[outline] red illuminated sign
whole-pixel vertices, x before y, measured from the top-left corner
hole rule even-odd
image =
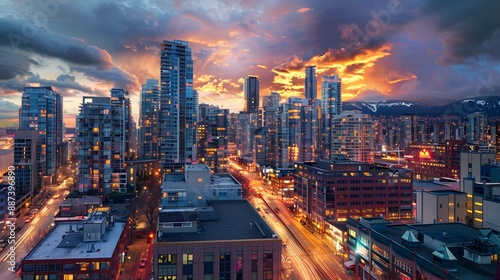
[[[422,149],[419,153],[419,157],[422,158],[431,158],[431,157],[428,150],[424,149]]]

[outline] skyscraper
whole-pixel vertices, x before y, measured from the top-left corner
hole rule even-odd
[[[20,117],[19,128],[23,130],[36,130],[39,132],[37,153],[37,161],[44,162],[45,170],[44,174],[53,178],[55,176],[57,168],[57,146],[62,143],[63,135],[62,104],[62,97],[58,94],[54,92],[50,86],[44,87],[25,87],[22,97],[22,103],[20,111]],[[42,170],[40,167],[38,170]]]
[[[363,114],[359,111],[346,111],[341,114],[333,116],[331,130],[332,128],[331,154],[333,160],[333,154],[342,154],[347,156],[350,160],[369,163],[374,163],[374,122],[369,115]]]
[[[140,129],[139,138],[139,147],[140,151],[139,155],[140,159],[159,159],[159,141],[158,124],[160,109],[159,111],[160,101],[159,96],[158,80],[148,79],[145,84],[142,85],[141,95],[140,116],[139,123]]]
[[[227,172],[229,151],[228,150],[228,138],[229,116],[229,109],[222,109],[216,106],[205,104],[200,104],[199,108],[198,131],[197,135],[198,139],[197,159],[199,163],[204,163],[212,170],[216,173]]]
[[[402,123],[404,126],[403,130],[404,136],[402,140],[402,148],[406,148],[411,144],[417,140],[417,129],[418,127],[417,116],[413,115],[405,115],[401,117]]]
[[[107,97],[84,97],[76,121],[76,138],[78,145],[78,152],[79,162],[78,169],[79,173],[78,186],[80,192],[95,192],[99,193],[126,192],[127,174],[124,169],[126,133],[124,133],[127,120],[126,111],[124,102],[117,102],[111,98]]]
[[[252,134],[251,130],[252,126],[251,123],[250,114],[244,112],[240,112],[237,117],[235,128],[235,136],[236,134],[235,142],[237,149],[241,151],[241,155],[246,156],[251,155],[252,151],[252,146],[251,142]]]
[[[305,71],[306,75],[305,78],[304,93],[304,97],[309,100],[309,104],[312,104],[312,100],[318,99],[317,98],[317,83],[316,70],[316,66],[306,66]]]
[[[293,98],[288,98],[286,102],[280,104],[278,111],[278,117],[276,121],[271,121],[270,123],[275,122],[277,132],[274,140],[276,147],[276,158],[275,165],[282,168],[291,168],[295,162],[304,161],[311,161],[316,159],[316,150],[318,143],[318,108],[312,105],[308,105],[309,100],[295,97]]]
[[[281,105],[278,133],[278,145],[277,149],[278,153],[277,158],[278,158],[277,165],[279,167],[286,167],[284,168],[292,167],[295,162],[302,161],[301,154],[302,141],[304,136],[302,133],[302,123],[301,114],[303,110],[303,106],[307,105],[308,100],[300,98],[293,97],[287,99],[287,101]]]
[[[266,162],[270,163],[272,165],[276,165],[277,147],[279,140],[277,136],[278,135],[280,112],[280,105],[279,103],[281,98],[278,92],[271,92],[270,96],[263,96],[263,126],[268,128],[266,136],[267,140]]]
[[[325,145],[322,147],[323,153],[323,158],[328,159],[330,156],[330,151],[332,139],[331,124],[332,118],[336,115],[340,115],[342,112],[341,85],[341,80],[337,74],[333,76],[323,76],[322,87],[322,98],[321,107],[323,120],[322,129],[322,143]]]
[[[38,166],[45,167],[45,162],[38,162],[37,159],[38,133],[36,130],[17,130],[14,140],[14,165],[16,169],[15,184],[17,194],[27,194],[31,197],[40,190],[42,183],[42,175],[45,170],[38,170]]]
[[[275,108],[279,106],[280,100],[281,98],[279,93],[275,92],[271,92],[270,95],[266,96],[263,96],[263,100],[262,104],[264,111],[266,111],[272,108]]]
[[[170,41],[164,40],[161,45],[160,100],[160,107],[159,130],[161,142],[160,155],[163,167],[166,171],[172,171],[176,169],[182,169],[185,162],[191,162],[196,160],[196,124],[198,112],[198,94],[193,88],[193,62],[191,52],[187,42],[179,40]]]
[[[468,115],[468,123],[467,142],[471,144],[480,144],[482,145],[486,143],[487,125],[487,117],[485,112],[476,112]]]
[[[122,133],[124,138],[123,148],[125,159],[131,159],[133,153],[132,148],[132,142],[136,140],[133,137],[133,130],[132,126],[133,122],[132,109],[131,105],[130,100],[129,92],[122,89],[113,88],[111,91],[111,103],[117,105],[121,108],[123,117],[124,124]]]
[[[259,86],[260,82],[258,76],[249,75],[245,78],[244,85],[244,90],[245,106],[244,111],[248,113],[252,113],[257,111],[259,107],[259,97],[260,99]]]

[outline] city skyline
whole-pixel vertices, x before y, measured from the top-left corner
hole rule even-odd
[[[480,6],[466,1],[436,3],[429,1],[415,3],[409,1],[370,3],[358,1],[340,4],[333,2],[326,6],[319,1],[298,1],[293,3],[260,1],[256,3],[213,1],[209,2],[175,1],[166,4],[125,2],[117,3],[54,1],[52,6],[43,6],[39,3],[22,5],[10,0],[0,6],[10,15],[0,16],[0,52],[2,56],[0,76],[0,126],[15,126],[23,86],[51,86],[64,97],[65,123],[72,128],[82,95],[106,96],[111,88],[122,88],[130,92],[134,117],[137,121],[141,85],[148,79],[159,79],[159,54],[161,40],[188,40],[193,51],[194,69],[194,89],[199,91],[200,103],[209,103],[236,111],[243,110],[243,79],[248,75],[257,75],[261,81],[261,97],[273,91],[280,93],[283,99],[294,96],[303,97],[305,66],[316,65],[319,84],[322,76],[339,74],[343,81],[343,100],[358,100],[405,99],[433,104],[443,103],[474,96],[498,95],[498,60],[500,56],[495,46],[500,34],[500,20],[493,14],[500,4],[489,1]]]

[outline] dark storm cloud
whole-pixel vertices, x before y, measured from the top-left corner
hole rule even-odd
[[[75,82],[76,77],[74,76],[72,76],[67,74],[63,74],[57,77],[57,81],[62,82]]]
[[[356,73],[361,70],[364,69],[365,64],[363,63],[357,63],[349,65],[348,65],[345,70],[345,72],[352,73]]]
[[[33,62],[24,57],[23,55],[9,52],[2,48],[0,48],[0,80],[9,80],[14,78],[20,75],[26,74],[29,70],[30,64]]]
[[[170,34],[174,32],[182,33],[184,30],[178,30],[174,24],[169,24],[170,19],[176,12],[171,5],[162,1],[149,1],[145,3],[138,1],[111,1],[107,2],[99,1],[73,1],[65,5],[61,5],[61,12],[47,23],[47,28],[59,34],[74,37],[85,38],[86,42],[100,47],[114,54],[125,50],[124,46],[136,46],[139,51],[139,45],[143,44],[143,40],[159,40],[166,33]]]
[[[0,20],[0,46],[10,47],[10,51],[15,53],[20,50],[27,50],[48,57],[57,58],[72,63],[82,65],[87,65],[102,68],[109,68],[112,64],[110,55],[105,51],[94,46],[86,45],[83,41],[72,38],[60,36],[49,32],[32,24],[15,20],[5,18]]]
[[[299,30],[296,34],[295,29],[287,29],[284,35],[288,38],[293,38],[296,47],[300,49],[300,53],[304,53],[304,59],[308,59],[317,54],[326,52],[329,49],[340,49],[343,45],[360,42],[366,43],[362,48],[376,49],[388,39],[385,36],[391,22],[395,22],[398,16],[397,14],[391,14],[387,9],[387,5],[392,1],[385,1],[369,2],[358,0],[346,2],[347,1],[332,1],[329,5],[325,5],[325,1],[316,0],[314,1],[301,1],[304,7],[310,8],[310,12],[299,15],[292,13],[286,16],[286,21],[294,25],[298,25]],[[382,15],[381,11],[385,11],[391,16],[386,23],[380,24],[374,21],[374,15]],[[351,31],[351,38],[343,37],[342,31],[343,27],[350,25],[357,28]],[[403,0],[397,10],[399,14],[403,8]],[[294,23],[294,19],[298,17],[304,20]],[[375,26],[379,30],[374,29]]]
[[[79,83],[75,81],[75,77],[70,75],[60,75],[56,80],[52,80],[44,79],[37,74],[29,77],[23,83],[36,83],[42,86],[49,85],[54,87],[56,92],[65,97],[86,94],[97,95],[101,95],[103,96],[108,95],[108,92],[85,85]]]
[[[249,74],[259,74],[263,95],[272,90],[293,94],[302,94],[304,67],[313,64],[318,66],[318,75],[341,74],[344,84],[344,93],[362,98],[399,95],[403,98],[439,101],[470,96],[480,81],[466,73],[490,73],[495,66],[493,58],[500,58],[500,51],[496,49],[500,44],[499,17],[494,16],[500,5],[491,1],[476,3],[471,1],[391,0],[378,1],[304,0],[289,1],[285,0],[223,0],[215,1],[193,0],[104,1],[100,0],[66,1],[27,42],[20,40],[17,53],[5,33],[22,34],[22,28],[28,26],[42,1],[11,1],[6,6],[16,20],[0,19],[0,93],[11,93],[20,88],[27,82],[57,83],[63,94],[70,96],[81,92],[109,94],[108,89],[114,86],[134,91],[148,78],[159,78],[159,46],[161,41],[179,39],[188,41],[193,52],[195,67],[195,86],[205,91],[206,98],[241,95],[241,83],[236,81]],[[33,67],[37,63],[33,58],[50,67]],[[442,70],[450,63],[457,64],[457,68]],[[46,58],[57,58],[63,61],[50,60]]]
[[[2,114],[0,114],[0,119],[7,119],[18,118],[19,110],[18,112],[19,106],[7,100],[1,99],[0,100],[0,112],[2,112]]]
[[[497,60],[500,59],[500,50],[499,46],[500,42],[500,1],[491,0],[487,1],[448,0],[436,1],[428,0],[422,3],[419,15],[426,20],[430,20],[432,26],[441,37],[447,54],[440,60],[445,63],[460,63],[470,58],[475,59],[482,55],[488,55]]]
[[[139,85],[136,77],[124,71],[116,66],[108,70],[101,70],[89,67],[74,67],[70,67],[71,71],[79,72],[83,74],[88,78],[96,82],[100,82],[107,81],[113,83],[112,87],[117,88],[121,88],[126,90],[131,88],[135,88]]]

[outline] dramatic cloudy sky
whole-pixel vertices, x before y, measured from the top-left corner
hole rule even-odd
[[[496,0],[485,1],[453,0],[346,1],[336,0],[151,0],[147,1],[59,0],[5,0],[0,2],[0,126],[16,124],[22,89],[26,86],[50,85],[64,97],[65,122],[72,127],[83,95],[109,96],[109,89],[115,87],[127,89],[132,93],[134,114],[137,120],[139,109],[138,105],[140,86],[149,78],[159,79],[159,47],[161,41],[179,39],[189,41],[195,61],[195,88],[200,92],[200,102],[217,105],[237,111],[242,109],[242,80],[247,75],[258,75],[261,80],[261,97],[272,91],[280,92],[283,98],[290,96],[303,96],[304,66],[317,65],[320,84],[322,75],[339,74],[342,78],[344,99],[367,100],[407,99],[432,104],[440,104],[467,97],[492,94],[496,92],[500,78],[500,2]]]

